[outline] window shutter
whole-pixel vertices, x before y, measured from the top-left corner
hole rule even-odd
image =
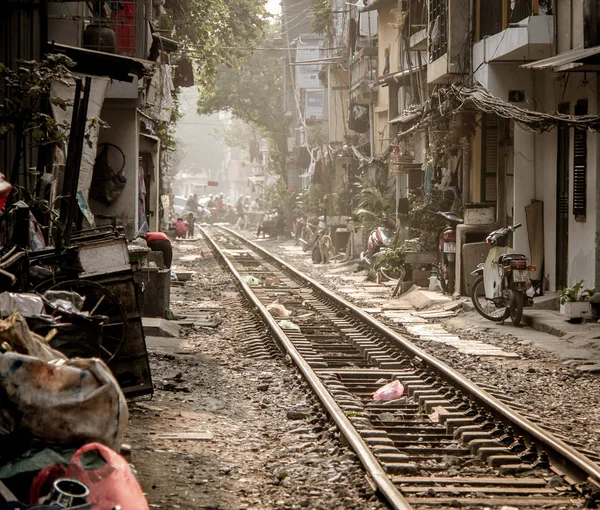
[[[587,191],[587,130],[574,128],[574,160],[573,183],[573,213],[576,217],[576,221],[585,221],[586,217],[587,203],[586,199]],[[588,111],[588,105],[587,100],[581,100],[576,103],[574,110],[575,115],[586,115]]]
[[[484,118],[483,168],[482,177],[483,177],[482,188],[482,198],[484,202],[496,202],[497,198],[497,178],[499,155],[499,126],[498,117],[495,115],[486,114]]]

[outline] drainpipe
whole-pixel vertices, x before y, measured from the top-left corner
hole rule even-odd
[[[374,135],[374,109],[373,102],[369,102],[369,129],[370,151],[370,157],[373,158],[374,156],[374,146],[375,142]]]

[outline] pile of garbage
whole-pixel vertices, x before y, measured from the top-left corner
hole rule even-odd
[[[98,351],[102,318],[81,311],[83,297],[73,292],[59,291],[42,295],[34,293],[1,293],[0,299],[0,341],[0,494],[6,502],[0,504],[0,510],[30,508],[41,509],[148,510],[148,505],[127,461],[119,454],[128,420],[127,404],[122,390],[108,367],[99,357],[85,355]]]

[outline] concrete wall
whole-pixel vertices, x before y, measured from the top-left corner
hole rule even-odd
[[[344,142],[347,131],[347,122],[349,99],[349,74],[341,68],[330,71],[330,77],[331,82],[329,85],[330,97],[330,101],[328,105],[329,110],[328,115],[329,142]]]
[[[138,210],[139,188],[138,175],[139,133],[139,124],[138,115],[135,104],[112,99],[107,99],[104,103],[102,110],[101,117],[111,127],[101,130],[99,138],[99,146],[103,143],[111,143],[120,147],[125,156],[125,163],[124,174],[127,179],[127,183],[121,195],[108,207],[91,199],[90,208],[94,214],[102,214],[116,216],[117,223],[124,226],[128,237],[132,238],[137,232],[138,226]],[[116,171],[120,165],[121,158],[117,151],[111,151],[112,158],[111,165]]]
[[[399,40],[398,29],[395,27],[396,23],[392,13],[394,6],[384,6],[378,13],[378,76],[382,77],[386,61],[385,54],[387,49],[389,49],[390,56],[389,60],[390,64],[389,73],[398,72],[400,60],[399,53]],[[389,88],[380,86],[378,91],[377,98],[374,104],[374,134],[375,144],[374,151],[375,155],[379,155],[389,146],[389,120],[388,116],[389,100]]]

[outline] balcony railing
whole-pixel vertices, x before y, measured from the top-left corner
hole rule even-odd
[[[508,27],[510,24],[517,23],[530,16],[538,14],[539,8],[539,1],[535,0],[481,0],[480,15],[480,38],[497,34]]]
[[[429,56],[430,62],[433,62],[448,52],[448,0],[431,0],[429,12]]]
[[[354,101],[359,102],[368,101],[370,93],[369,86],[377,81],[378,74],[378,59],[376,47],[366,47],[353,57],[350,66],[351,97]]]

